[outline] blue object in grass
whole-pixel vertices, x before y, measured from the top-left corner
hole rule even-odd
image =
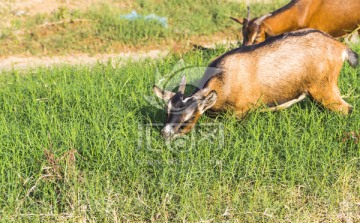
[[[123,19],[131,21],[134,21],[138,19],[143,19],[146,21],[155,21],[162,25],[163,27],[167,28],[168,26],[167,22],[167,18],[165,17],[161,17],[155,14],[151,14],[144,16],[139,14],[134,10],[130,13],[125,15],[121,15],[120,18]]]

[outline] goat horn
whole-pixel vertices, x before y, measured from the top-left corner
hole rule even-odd
[[[251,7],[247,6],[247,21],[250,21],[250,8]]]
[[[182,93],[183,94],[184,94],[186,85],[186,78],[185,74],[182,78],[178,91]]]
[[[256,20],[254,23],[259,26],[260,26],[263,21],[264,20],[268,17],[272,16],[270,15],[272,14],[268,14],[266,15],[265,15],[257,19]]]

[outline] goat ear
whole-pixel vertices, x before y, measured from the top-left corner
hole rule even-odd
[[[239,18],[231,17],[229,18],[236,22],[240,24],[244,24],[244,21],[247,20],[243,18]]]
[[[202,100],[201,100],[199,108],[200,112],[202,113],[209,109],[210,108],[216,103],[217,99],[217,94],[214,90],[212,91]]]
[[[161,99],[166,100],[166,101],[171,99],[171,98],[176,94],[170,91],[164,90],[163,90],[158,87],[155,85],[153,85],[153,90],[155,94],[155,95]]]

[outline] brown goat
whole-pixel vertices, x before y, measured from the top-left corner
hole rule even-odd
[[[236,116],[240,118],[250,110],[266,104],[271,110],[286,108],[303,99],[308,95],[314,100],[331,110],[344,114],[351,112],[351,106],[342,99],[337,84],[339,75],[344,61],[347,60],[351,66],[355,67],[358,63],[358,55],[344,45],[323,32],[312,29],[304,29],[273,37],[260,44],[234,49],[224,54],[213,61],[206,70],[199,87],[188,97],[184,95],[185,83],[184,77],[177,93],[163,90],[154,85],[153,90],[157,96],[167,101],[168,115],[165,127],[162,131],[163,137],[170,138],[189,132],[193,127],[200,116],[207,110],[214,112],[219,112],[229,110],[235,112]]]
[[[242,31],[243,37],[243,45],[247,45],[256,44],[263,41],[270,36],[274,36],[286,32],[298,30],[304,28],[311,28],[318,29],[329,34],[334,37],[340,37],[355,30],[360,23],[360,0],[292,0],[289,4],[267,15],[250,20],[248,8],[248,18],[235,18],[231,17],[233,20],[243,25]]]

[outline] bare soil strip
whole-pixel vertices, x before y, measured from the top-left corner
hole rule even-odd
[[[116,61],[118,66],[122,64],[127,61],[136,61],[148,58],[153,59],[158,59],[162,58],[171,52],[169,49],[164,48],[162,49],[143,51],[133,51],[123,52],[108,54],[99,54],[92,56],[85,54],[80,54],[64,56],[32,56],[14,55],[5,57],[0,59],[0,71],[17,70],[21,70],[38,67],[48,67],[65,64],[70,65],[90,65],[98,62],[103,63],[110,61],[108,60]],[[213,48],[220,44],[224,44],[230,46],[235,44],[238,42],[235,40],[221,40],[221,41],[199,44],[200,45],[205,48]]]
[[[73,65],[90,65],[99,62],[101,63],[106,62],[111,59],[114,60],[128,61],[129,60],[138,60],[146,58],[150,58],[155,59],[163,57],[168,54],[169,51],[153,50],[146,52],[132,52],[113,54],[102,54],[91,56],[84,54],[65,56],[42,57],[38,57],[14,56],[10,56],[6,58],[0,60],[0,71],[16,69],[25,69],[37,67],[48,67],[56,65],[64,64]]]

